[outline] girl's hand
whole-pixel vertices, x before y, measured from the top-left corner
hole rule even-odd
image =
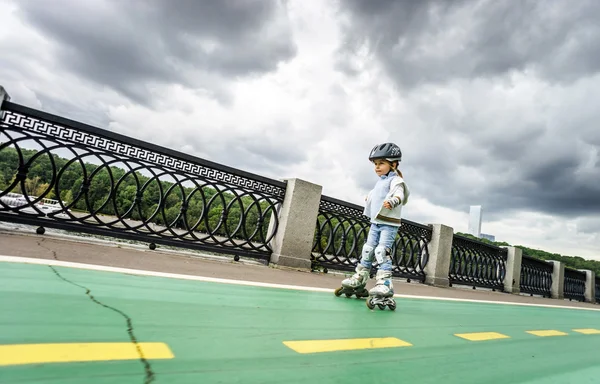
[[[392,209],[392,207],[390,203],[391,202],[385,201],[383,204],[384,207],[388,209]]]

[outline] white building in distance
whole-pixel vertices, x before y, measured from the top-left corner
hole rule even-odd
[[[481,233],[481,238],[486,239],[490,241],[495,242],[495,236],[493,235]]]
[[[470,234],[480,239],[481,235],[482,212],[482,208],[479,204],[479,206],[470,206],[469,226],[468,228],[469,234]]]

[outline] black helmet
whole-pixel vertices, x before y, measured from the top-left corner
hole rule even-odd
[[[376,159],[383,159],[387,160],[391,162],[396,161],[400,162],[402,157],[402,153],[400,148],[396,144],[392,143],[386,143],[382,144],[377,144],[371,151],[369,156],[369,160],[372,161]]]

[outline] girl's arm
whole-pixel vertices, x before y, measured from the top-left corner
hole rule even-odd
[[[385,201],[390,203],[391,209],[401,204],[405,205],[407,202],[409,194],[408,188],[402,178],[396,178],[398,179],[393,181],[390,187],[390,191],[388,194],[389,198]]]

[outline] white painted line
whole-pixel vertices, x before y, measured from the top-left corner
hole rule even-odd
[[[298,290],[322,292],[332,292],[332,289],[312,287],[307,287],[291,285],[276,284],[257,282],[238,280],[198,276],[159,272],[124,268],[70,262],[47,259],[39,259],[8,256],[4,256],[0,255],[0,262],[13,262],[30,264],[58,266],[81,269],[131,274],[146,276],[171,278],[178,279],[229,284],[275,288],[291,289]]]
[[[0,262],[7,262],[57,266],[80,269],[131,274],[143,276],[161,277],[177,279],[218,283],[261,287],[332,293],[333,289],[326,288],[268,283],[229,279],[199,276],[170,273],[149,271],[134,269],[70,262],[47,259],[42,259],[0,255]],[[413,295],[395,294],[394,297],[412,299],[434,300],[460,302],[465,302],[508,305],[552,308],[595,311],[600,311],[600,308],[576,307],[556,305],[484,300]]]
[[[131,249],[142,252],[149,252],[148,243],[134,243],[119,239],[112,241],[96,237],[79,236],[55,231],[62,231],[50,228],[46,228],[45,237],[57,240],[65,240],[83,244],[90,244],[99,245],[116,248]],[[203,252],[181,249],[160,248],[160,244],[157,249],[150,251],[154,254],[181,255],[188,257],[199,259],[228,261],[232,259],[233,255],[224,256],[211,254]],[[0,235],[37,237],[37,235],[31,231],[21,230],[15,227],[6,227],[2,225],[7,223],[0,223]],[[263,266],[263,263],[249,258],[244,258],[243,255],[237,263],[251,265]],[[34,228],[37,226],[30,226],[29,227]]]

